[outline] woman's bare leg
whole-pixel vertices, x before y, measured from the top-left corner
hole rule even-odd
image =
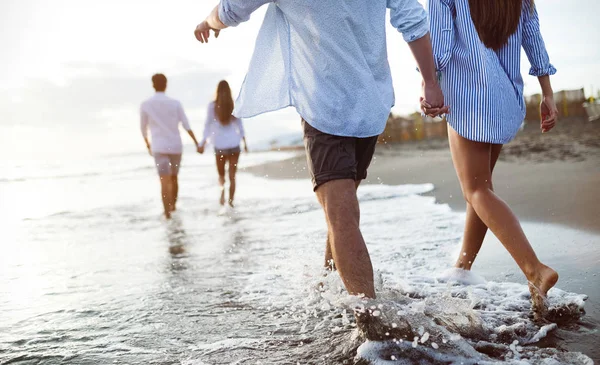
[[[233,207],[233,202],[235,194],[236,188],[236,175],[239,158],[240,153],[236,153],[228,156],[229,166],[228,168],[230,185],[229,188],[229,199],[228,201],[229,205]]]
[[[479,217],[471,205],[467,201],[466,206],[466,220],[461,250],[456,262],[455,267],[466,270],[470,270],[481,247],[484,239],[487,232],[488,228]],[[491,145],[490,158],[490,173],[492,174],[502,148],[502,145],[498,144]],[[493,185],[491,180],[489,187],[493,192]]]
[[[226,157],[218,153],[214,156],[216,156],[216,162],[219,179],[219,183],[221,192],[220,197],[220,204],[224,206],[225,200],[225,193],[224,189],[225,179],[225,169]]]
[[[484,224],[491,230],[502,243],[514,259],[529,281],[536,285],[545,295],[558,279],[558,274],[552,269],[540,262],[525,235],[517,219],[508,206],[491,190],[491,144],[470,141],[462,137],[451,128],[449,128],[449,138],[453,161],[465,198],[470,204]]]

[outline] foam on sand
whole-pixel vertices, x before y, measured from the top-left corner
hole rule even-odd
[[[470,285],[476,285],[485,284],[486,282],[485,278],[469,270],[465,270],[458,268],[449,268],[436,278],[441,282],[446,282],[451,284]]]
[[[327,308],[312,315],[326,315],[320,326],[333,326],[338,330],[355,328],[353,321],[340,322],[335,318],[344,312],[343,318],[351,317],[352,310],[363,301],[363,307],[387,323],[381,329],[381,337],[385,338],[394,323],[408,322],[413,332],[413,337],[395,338],[388,336],[385,342],[366,342],[359,350],[357,356],[371,364],[386,361],[401,364],[404,359],[418,358],[429,359],[427,363],[447,362],[452,363],[540,363],[544,359],[553,359],[553,364],[588,364],[590,359],[578,353],[566,353],[553,349],[542,349],[531,346],[557,327],[554,323],[541,327],[531,318],[531,298],[526,283],[497,282],[489,281],[474,273],[456,269],[447,269],[451,264],[456,245],[460,242],[461,223],[446,206],[433,204],[433,198],[411,195],[393,195],[394,187],[372,186],[361,195],[362,226],[377,272],[377,301],[371,302],[354,297],[348,299],[337,274],[313,277],[314,282],[306,284],[306,288],[322,288],[304,301],[306,308]],[[549,311],[546,319],[553,322],[574,322],[583,315],[586,296],[553,288],[548,293]],[[398,360],[391,360],[392,355]]]

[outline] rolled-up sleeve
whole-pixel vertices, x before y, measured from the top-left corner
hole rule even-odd
[[[221,0],[219,7],[219,17],[222,23],[230,27],[235,27],[241,23],[249,20],[251,14],[263,5],[275,1],[273,0]]]
[[[393,27],[397,29],[402,34],[405,41],[410,42],[416,41],[426,35],[429,31],[429,24],[426,12],[422,5],[416,0],[387,0],[387,6],[390,10],[390,21]]]
[[[436,69],[442,72],[450,61],[452,49],[454,41],[454,4],[452,0],[429,0],[428,4],[429,10],[432,45]]]
[[[524,23],[522,45],[526,53],[531,65],[531,68],[529,74],[533,76],[555,75],[556,71],[555,67],[550,62],[543,38],[541,37],[539,18],[537,11],[533,2],[525,1],[523,18]]]

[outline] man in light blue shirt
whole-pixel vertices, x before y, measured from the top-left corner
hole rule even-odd
[[[259,34],[249,70],[236,103],[234,116],[244,118],[294,105],[302,119],[308,163],[317,197],[325,212],[329,230],[326,249],[326,266],[337,269],[349,293],[374,298],[373,270],[367,248],[359,228],[360,215],[356,189],[366,173],[374,152],[377,136],[382,133],[395,99],[387,56],[385,25],[386,11],[390,8],[392,25],[401,32],[411,48],[423,77],[423,97],[433,108],[430,113],[445,112],[443,96],[437,82],[429,35],[427,15],[418,0],[221,0],[204,22],[198,25],[195,32],[196,38],[203,43],[208,42],[211,30],[218,36],[221,30],[248,20],[253,12],[268,3],[268,9]]]

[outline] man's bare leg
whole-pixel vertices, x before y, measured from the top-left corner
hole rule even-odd
[[[350,294],[355,295],[363,294],[370,298],[375,298],[373,270],[369,254],[360,230],[360,213],[358,201],[356,194],[356,183],[352,179],[330,181],[318,187],[316,191],[318,199],[324,210],[330,234],[328,234],[331,252],[335,265],[346,288]]]
[[[333,259],[333,257],[331,247],[331,239],[332,241],[330,229],[328,228],[326,243],[325,256],[324,267],[328,270],[334,271],[336,270],[335,263]],[[357,190],[359,186],[360,185],[361,181],[356,181],[355,184]],[[360,216],[359,219],[360,221]]]
[[[164,211],[165,217],[170,220],[171,216],[171,212],[172,192],[172,179],[170,175],[160,176],[161,186],[161,193]]]
[[[331,233],[329,227],[328,228],[328,229],[326,241],[325,258],[324,265],[325,269],[332,271],[336,270],[332,252],[331,247]]]
[[[172,181],[172,185],[171,186],[172,192],[171,211],[175,211],[176,209],[176,205],[178,198],[178,178],[177,176],[173,176],[171,177]]]

